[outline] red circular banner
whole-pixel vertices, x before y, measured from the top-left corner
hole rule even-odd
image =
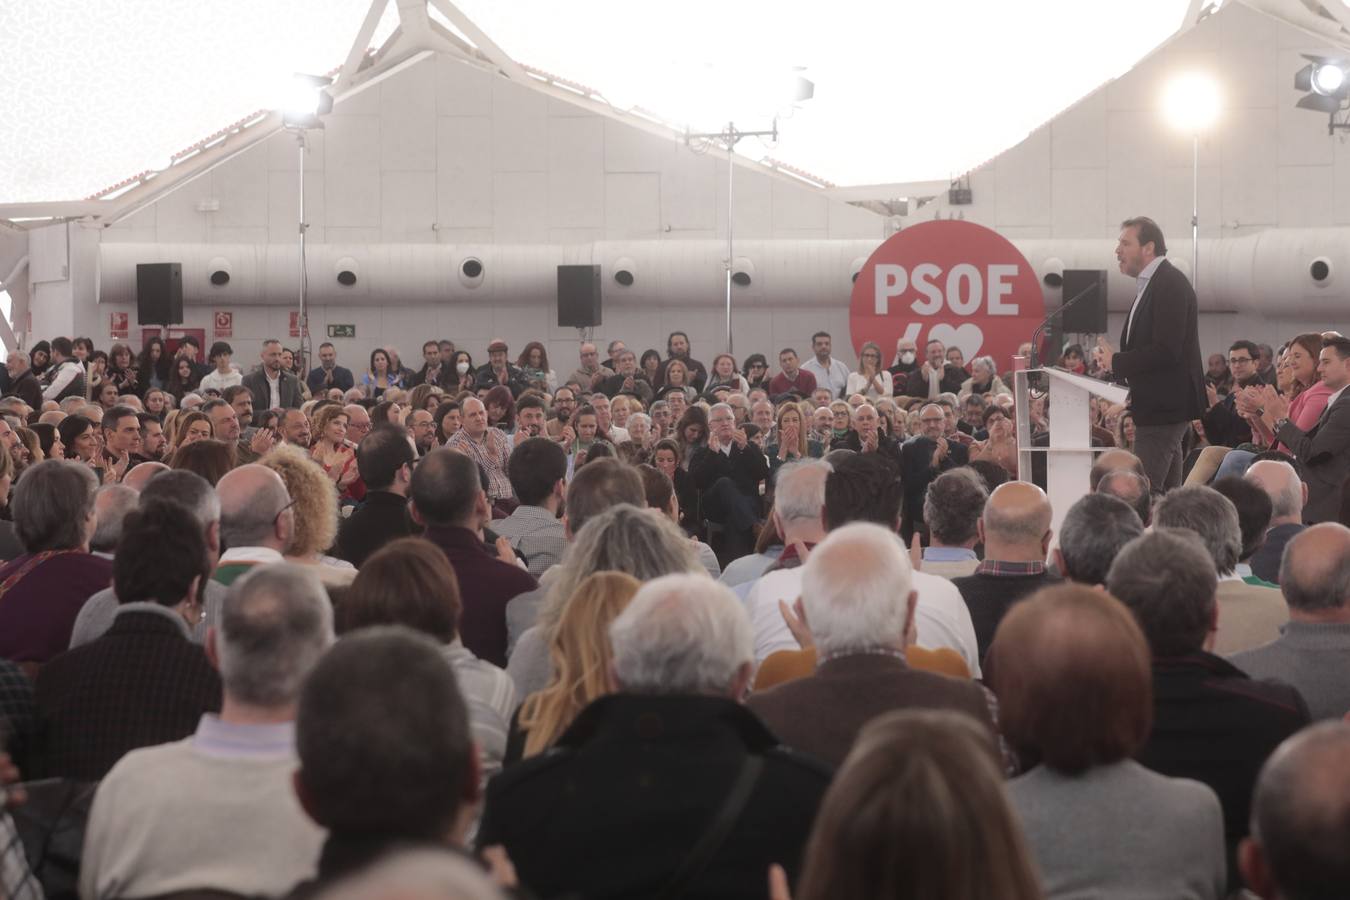
[[[870,255],[853,284],[850,309],[851,338],[856,351],[866,340],[878,343],[886,360],[893,359],[897,341],[904,336],[915,341],[921,361],[927,341],[940,339],[946,347],[960,347],[967,363],[976,355],[992,355],[1000,372],[1007,371],[1019,344],[1028,342],[1045,315],[1045,303],[1039,281],[1031,265],[1010,241],[991,229],[966,221],[932,220],[906,228],[885,241]]]

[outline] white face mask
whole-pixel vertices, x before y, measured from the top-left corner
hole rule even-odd
[[[913,351],[907,350],[899,353],[899,358],[902,364],[909,365],[914,363],[916,359],[916,353]]]
[[[466,374],[469,369],[469,364],[461,360],[456,366],[457,372],[461,375]]]

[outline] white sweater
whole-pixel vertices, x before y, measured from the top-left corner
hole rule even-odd
[[[197,735],[178,742],[132,751],[119,761],[98,788],[87,826],[79,883],[81,900],[126,897],[148,897],[194,888],[209,888],[247,895],[277,896],[287,893],[295,884],[313,876],[325,833],[305,815],[295,796],[291,779],[298,765],[294,752],[259,752],[255,749],[237,754],[201,746]]]

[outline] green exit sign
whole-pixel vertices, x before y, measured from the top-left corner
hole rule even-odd
[[[356,328],[355,324],[329,324],[327,327],[327,333],[329,338],[356,338]]]

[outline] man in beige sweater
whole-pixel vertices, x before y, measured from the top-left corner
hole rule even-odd
[[[206,652],[223,677],[224,697],[220,716],[204,715],[195,734],[183,741],[132,751],[113,768],[98,789],[87,826],[80,877],[81,900],[156,896],[192,889],[211,889],[249,896],[279,896],[312,875],[325,833],[305,815],[290,785],[298,764],[293,740],[296,703],[302,681],[333,641],[332,608],[318,579],[298,566],[276,564],[257,567],[234,584],[223,606],[220,627],[209,632]]]

